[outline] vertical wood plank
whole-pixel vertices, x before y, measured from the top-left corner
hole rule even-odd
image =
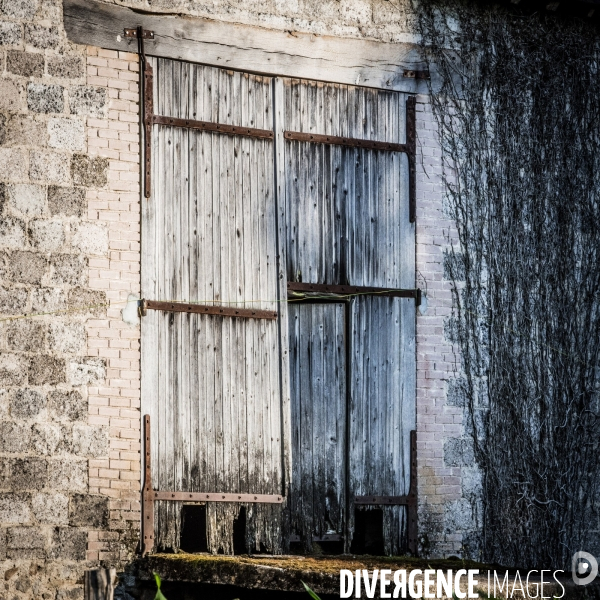
[[[286,145],[286,191],[287,275],[290,280],[377,286],[414,287],[414,225],[409,224],[406,156],[400,154],[350,148],[338,148],[288,141]],[[349,330],[352,336],[345,343],[350,344],[349,435],[349,502],[348,527],[352,535],[354,494],[398,495],[408,492],[409,431],[415,427],[414,302],[404,299],[358,298],[351,301]],[[316,343],[322,339],[321,357],[333,336],[330,329],[312,313],[303,316],[295,306],[294,322],[289,324],[291,356],[292,436],[294,447],[308,455],[293,465],[293,478],[302,481],[302,493],[291,503],[306,521],[296,525],[298,532],[314,523],[316,529],[329,506],[322,473],[329,473],[328,450],[317,422],[328,422],[330,406],[322,411],[319,377],[315,356],[306,354],[301,340],[310,329]],[[288,79],[285,87],[286,129],[403,143],[405,139],[405,95],[369,89]],[[396,552],[402,546],[406,523],[404,507],[385,507],[384,530],[386,552]],[[305,480],[309,468],[316,474],[312,481]],[[294,398],[302,390],[300,400]]]
[[[289,488],[292,475],[292,436],[290,394],[289,317],[287,298],[286,274],[287,256],[286,231],[286,147],[283,135],[286,121],[286,88],[290,85],[280,78],[274,78],[273,83],[273,118],[275,165],[274,170],[274,181],[275,203],[277,213],[276,230],[276,275],[277,287],[276,296],[278,303],[279,318],[278,322],[279,348],[280,406],[280,449],[283,466],[283,479],[281,493],[289,498]]]

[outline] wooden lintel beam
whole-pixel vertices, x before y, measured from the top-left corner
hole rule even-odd
[[[153,14],[95,0],[63,0],[64,25],[69,40],[76,43],[129,52],[137,52],[137,40],[124,35],[124,30],[141,26],[145,30],[154,32],[154,39],[146,39],[146,51],[149,55],[268,75],[309,79],[412,93],[428,93],[427,81],[405,77],[405,71],[420,71],[424,65],[416,39],[414,43],[385,43],[368,40],[334,37],[269,29],[174,14],[157,13]]]

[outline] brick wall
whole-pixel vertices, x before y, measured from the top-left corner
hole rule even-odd
[[[87,121],[88,161],[92,164],[107,162],[106,178],[96,182],[87,190],[89,237],[97,251],[89,263],[89,287],[104,295],[110,305],[101,317],[86,322],[88,355],[102,359],[106,364],[106,378],[97,385],[89,388],[89,423],[108,429],[109,445],[108,456],[89,461],[89,492],[109,497],[109,531],[91,533],[87,559],[107,561],[116,564],[129,558],[137,540],[140,515],[140,333],[138,323],[124,321],[122,312],[129,300],[135,302],[128,309],[136,309],[135,301],[140,291],[140,208],[138,70],[138,55],[87,47],[87,84],[106,93],[107,105],[105,114],[89,115]]]
[[[452,299],[450,282],[445,269],[449,249],[457,244],[457,232],[444,207],[441,150],[437,134],[437,128],[427,96],[417,96],[417,221],[416,234],[417,286],[426,289],[427,307],[423,314],[417,313],[417,410],[418,456],[419,524],[421,553],[435,556],[464,555],[477,557],[477,543],[474,544],[479,482],[478,473],[475,467],[471,441],[464,433],[462,396],[454,392],[460,382],[460,360],[457,347],[451,342]]]

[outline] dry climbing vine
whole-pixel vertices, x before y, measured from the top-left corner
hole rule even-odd
[[[462,355],[463,387],[477,461],[483,473],[483,556],[486,560],[523,567],[565,567],[576,550],[598,550],[596,505],[600,488],[599,354],[600,338],[600,34],[591,24],[543,14],[515,14],[516,9],[457,0],[420,0],[415,6],[424,54],[436,76],[432,77],[432,108],[439,125],[449,210],[456,223],[459,241],[449,261],[454,297],[454,333]]]

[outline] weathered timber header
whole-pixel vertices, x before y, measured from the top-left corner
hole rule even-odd
[[[413,93],[427,93],[427,84],[424,80],[405,75],[424,68],[417,46],[409,43],[389,43],[297,33],[292,33],[180,15],[151,14],[92,0],[64,0],[63,5],[65,30],[69,39],[76,43],[123,51],[137,52],[137,39],[124,36],[124,30],[139,26],[154,32],[154,39],[146,39],[146,52],[150,55],[275,76],[285,76]]]

